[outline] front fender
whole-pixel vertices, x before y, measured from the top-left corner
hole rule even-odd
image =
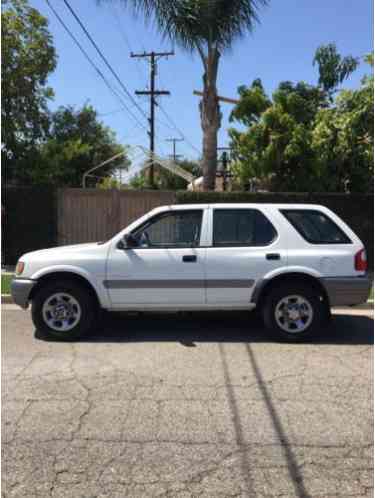
[[[106,308],[110,307],[107,293],[99,283],[97,279],[93,275],[87,271],[79,267],[72,265],[53,265],[39,270],[32,274],[30,278],[33,280],[38,280],[43,277],[48,275],[59,272],[63,273],[63,272],[75,274],[83,278],[92,286],[96,293],[101,306],[101,307]]]

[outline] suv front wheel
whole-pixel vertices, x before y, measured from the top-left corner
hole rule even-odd
[[[308,338],[318,332],[320,327],[324,325],[325,317],[327,316],[325,304],[320,295],[313,290],[302,284],[291,284],[283,284],[271,290],[267,296],[262,311],[264,322],[268,330],[283,340],[292,341],[300,341]]]
[[[37,330],[43,333],[45,336],[63,340],[72,340],[81,337],[93,327],[97,311],[97,306],[91,294],[82,286],[72,281],[67,280],[54,283],[47,284],[41,288],[32,301],[32,316],[33,322]]]

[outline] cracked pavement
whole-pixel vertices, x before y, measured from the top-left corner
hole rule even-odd
[[[282,344],[270,340],[255,317],[245,313],[222,314],[108,315],[96,333],[80,342],[68,343],[42,340],[34,331],[29,314],[9,304],[2,309],[2,389],[3,497],[103,498],[148,497],[373,497],[373,319],[371,310],[338,310],[331,325],[314,342],[302,344]]]

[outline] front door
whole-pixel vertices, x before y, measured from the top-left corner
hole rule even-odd
[[[112,247],[108,261],[106,285],[113,306],[118,308],[137,307],[147,308],[166,307],[176,305],[203,305],[205,301],[204,274],[204,259],[206,249],[200,247],[200,243],[203,213],[203,209],[192,209],[190,210],[170,210],[157,215],[131,233],[137,241],[137,247],[130,249],[124,249],[117,246]]]
[[[287,257],[285,248],[283,249],[274,227],[262,211],[257,209],[241,208],[213,208],[212,213],[212,247],[207,248],[206,267],[207,304],[216,304],[223,303],[244,306],[250,303],[252,294],[256,284],[265,274],[285,263]]]

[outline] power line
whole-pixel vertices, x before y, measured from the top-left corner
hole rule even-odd
[[[146,52],[146,49],[142,40],[139,35],[139,33],[137,29],[134,32],[135,38],[136,36],[137,45],[141,47],[144,52]],[[147,65],[148,64],[146,60],[142,58],[140,59],[136,59],[139,64],[139,65],[144,67],[143,63]],[[126,43],[130,49],[130,52],[132,52],[132,48],[130,48],[130,43],[128,38],[126,37],[127,39]],[[113,3],[113,10],[117,12],[118,12],[116,8],[115,3]],[[122,26],[122,25],[118,18],[121,16],[117,15],[118,24]],[[125,36],[125,31],[123,28],[123,30]]]
[[[169,130],[174,132],[176,131],[176,127],[171,124],[166,122],[155,116],[155,121],[161,125]],[[167,131],[163,132],[164,139],[168,138],[167,135]],[[181,137],[181,141],[182,140],[186,141],[186,137]],[[159,139],[161,139],[160,138],[158,134],[155,134],[156,138]],[[194,150],[198,151],[198,149],[194,148],[194,146],[188,144],[195,149]],[[155,104],[159,107],[160,107],[160,104],[158,103]],[[179,132],[180,134],[181,136],[181,132]]]
[[[161,105],[159,102],[158,106],[164,115],[169,121],[173,126],[174,128],[180,135],[190,147],[200,154],[201,154],[201,151],[189,141],[189,140],[183,133],[176,124],[173,120]]]
[[[169,130],[174,132],[176,131],[175,127],[174,127],[170,124],[164,121],[159,118],[155,117],[156,122],[157,122]]]
[[[46,2],[58,20],[65,30],[69,35],[86,59],[94,69],[99,76],[103,81],[112,94],[120,101],[123,107],[130,116],[132,116],[136,123],[140,127],[144,130],[146,130],[145,126],[140,122],[136,115],[132,113],[132,112],[117,92],[111,85],[101,71],[92,60],[80,43],[70,30],[57,12],[51,4],[49,0],[46,0]]]
[[[163,147],[162,140],[163,140],[168,137],[167,131],[161,133],[161,135],[156,130],[156,126],[154,131],[155,135],[155,140],[158,144],[158,146],[164,154],[165,152]],[[154,118],[156,123],[158,123],[169,130],[174,132],[177,130],[168,123],[162,120],[155,115]],[[155,102],[156,107],[158,107],[158,102]],[[164,138],[161,138],[161,136],[162,134]],[[149,88],[148,84],[146,87]]]
[[[56,11],[52,6],[49,0],[45,0],[59,21],[78,47],[88,61],[92,66],[111,92],[121,103],[125,109],[142,129],[146,130],[145,126],[138,119],[130,110],[116,90],[111,85],[100,70],[88,55],[79,42],[69,29]],[[122,82],[119,77],[101,51],[67,0],[63,0],[65,4],[84,32],[104,62],[128,97],[143,116],[148,120],[148,116],[133,97]],[[157,104],[165,116],[175,129],[192,149],[201,154],[200,150],[192,144],[160,104]]]
[[[98,117],[103,117],[115,114],[122,112],[123,112],[123,109],[121,108],[117,109],[114,109],[116,110],[101,113],[97,113]]]
[[[89,40],[101,58],[117,81],[130,100],[133,102],[135,106],[144,117],[148,119],[146,114],[131,94],[123,83],[120,78],[106,58],[82,22],[67,0],[63,0],[66,6],[82,29]]]
[[[118,15],[117,10],[114,3],[110,4],[112,5],[113,9],[111,9],[111,14],[114,19],[121,37],[123,40],[130,53],[132,52],[132,47],[130,43],[129,39],[123,26],[120,20],[120,16]],[[138,64],[137,63],[136,68],[139,77],[139,81],[143,83],[145,79],[145,75],[142,72]]]
[[[171,142],[173,145],[173,154],[169,157],[172,157],[175,163],[177,159],[177,158],[181,157],[181,155],[176,153],[176,143],[185,140],[182,138],[178,138],[172,137],[174,138],[170,138],[164,139],[168,142]]]
[[[114,3],[110,3],[113,9],[111,9],[111,14],[117,24],[118,30],[130,53],[132,50],[132,46],[131,48],[130,42],[122,25],[119,19],[119,15],[118,14]]]

